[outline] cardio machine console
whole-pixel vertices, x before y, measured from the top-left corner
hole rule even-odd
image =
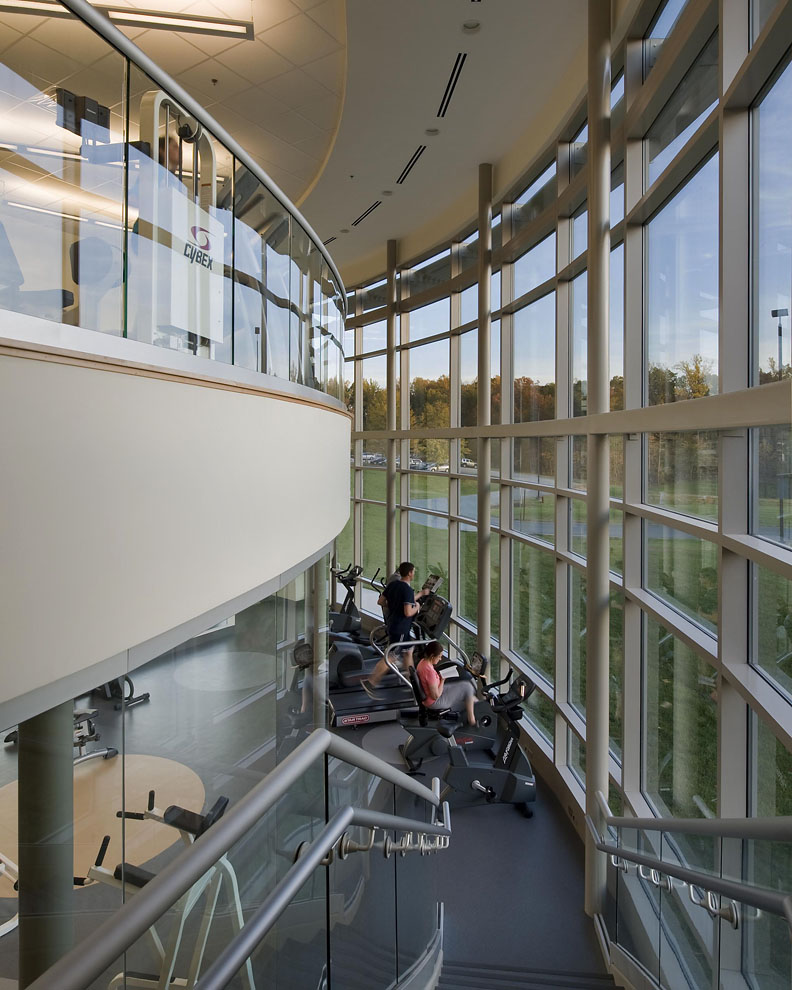
[[[431,593],[421,600],[419,612],[415,620],[425,637],[431,639],[437,639],[444,633],[450,622],[452,607],[448,601],[435,593]]]

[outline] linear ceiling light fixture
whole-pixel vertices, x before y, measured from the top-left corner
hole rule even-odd
[[[354,221],[352,222],[351,226],[355,227],[359,224],[367,217],[380,205],[382,201],[378,200],[373,204],[362,214]]]
[[[440,118],[445,116],[466,59],[468,54],[459,52],[457,56],[439,108],[436,116]]]
[[[420,145],[414,153],[397,179],[395,184],[403,184],[412,169],[420,157],[426,149],[426,145]]]
[[[117,7],[95,4],[96,9],[111,21],[120,25],[194,33],[245,40],[253,40],[253,22],[207,16]],[[0,0],[0,11],[10,13],[45,14],[52,17],[74,18],[72,12],[59,3],[48,0]]]

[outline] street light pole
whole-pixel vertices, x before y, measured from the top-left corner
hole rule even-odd
[[[782,327],[781,318],[788,316],[788,308],[772,309],[771,312],[771,316],[778,319],[778,325],[777,329],[778,333],[778,379],[781,380],[782,376],[782,339]]]

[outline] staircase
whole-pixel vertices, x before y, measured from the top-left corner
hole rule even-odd
[[[466,962],[460,963],[445,959],[436,990],[607,990],[616,986],[611,976],[587,972],[556,970],[533,970],[491,966]]]

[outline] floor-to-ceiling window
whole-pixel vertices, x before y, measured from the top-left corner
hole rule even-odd
[[[587,558],[587,433],[607,431],[610,444],[610,510],[607,521],[610,555],[610,806],[639,816],[789,815],[792,732],[792,409],[792,58],[782,53],[786,4],[760,0],[725,6],[671,0],[641,5],[630,38],[643,38],[643,66],[624,73],[625,45],[614,48],[610,259],[609,412],[594,425],[588,409],[588,225],[586,106],[571,108],[566,123],[513,188],[500,191],[493,205],[491,517],[477,519],[479,339],[474,221],[451,244],[434,245],[425,257],[398,259],[396,378],[406,386],[397,398],[399,556],[442,575],[455,612],[452,634],[465,649],[476,644],[478,529],[491,528],[491,653],[533,679],[538,687],[525,705],[524,729],[581,807],[586,780]],[[656,972],[671,985],[696,985],[712,976],[714,934],[674,893],[657,911],[660,929],[692,960],[687,968],[667,957]],[[790,948],[784,932],[763,919],[745,927],[735,971],[761,969],[769,987],[789,985]],[[384,523],[366,518],[366,405],[356,412],[354,491],[358,535],[348,551],[366,563],[367,532],[384,547]],[[369,329],[386,319],[386,307],[365,311],[366,284],[356,291],[356,350],[346,356],[359,401],[366,402]],[[745,878],[792,890],[792,863],[758,849],[748,855]],[[673,854],[709,866],[700,846],[679,846]]]

